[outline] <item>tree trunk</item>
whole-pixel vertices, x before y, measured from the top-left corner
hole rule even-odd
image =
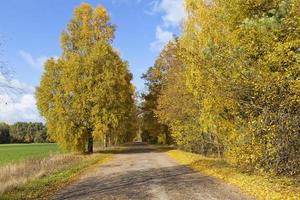
[[[92,154],[93,152],[93,140],[92,131],[90,130],[88,130],[88,141],[87,152],[88,154]]]
[[[168,132],[166,131],[165,135],[166,141],[164,142],[168,145],[172,144],[171,143],[171,138],[169,136]]]
[[[108,146],[111,146],[111,141],[110,134],[106,137],[108,137]]]
[[[104,135],[104,148],[107,148],[108,146],[108,135],[106,132]]]

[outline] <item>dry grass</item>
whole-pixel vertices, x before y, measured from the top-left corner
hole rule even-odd
[[[54,154],[44,158],[39,158],[26,160],[17,162],[18,163],[9,164],[0,167],[0,195],[7,191],[12,189],[25,183],[33,179],[41,177],[65,168],[81,161],[85,157],[81,155],[71,154]]]

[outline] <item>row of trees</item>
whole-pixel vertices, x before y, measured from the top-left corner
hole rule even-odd
[[[161,53],[154,66],[149,69],[145,76],[149,90],[144,96],[142,107],[144,111],[144,132],[148,137],[172,137],[175,143],[183,149],[207,155],[217,155],[225,158],[243,168],[262,170],[282,174],[295,174],[300,173],[300,73],[300,0],[216,0],[212,1],[200,0],[185,0],[188,17],[183,27],[183,35],[168,44]]]
[[[44,123],[34,123],[28,122],[30,123],[24,122],[18,122],[12,125],[9,125],[5,123],[0,123],[0,144],[17,143],[42,143],[49,142],[48,138],[47,137],[47,132],[46,127],[42,124]]]
[[[49,136],[53,140],[66,150],[93,153],[93,140],[103,141],[106,147],[110,143],[119,143],[132,140],[136,131],[134,95],[134,88],[131,83],[132,75],[128,72],[128,63],[122,60],[116,50],[114,50],[111,44],[113,40],[115,27],[110,23],[108,14],[101,5],[94,9],[88,4],[84,3],[74,10],[74,15],[66,29],[61,35],[61,42],[62,54],[60,58],[56,60],[52,58],[47,61],[45,65],[45,70],[42,76],[40,84],[36,91],[37,103],[41,115],[45,118]]]

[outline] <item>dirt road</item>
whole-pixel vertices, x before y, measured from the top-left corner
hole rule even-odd
[[[188,200],[192,199],[205,200],[242,200],[247,198],[239,192],[239,190],[230,186],[226,185],[215,179],[196,172],[185,166],[181,166],[171,159],[166,154],[154,150],[145,146],[135,146],[126,151],[117,153],[113,160],[103,165],[98,166],[92,171],[85,174],[75,183],[67,187],[55,196],[54,199],[68,199],[72,200],[87,199],[122,199],[120,200],[135,199],[140,200],[147,199],[170,200]]]

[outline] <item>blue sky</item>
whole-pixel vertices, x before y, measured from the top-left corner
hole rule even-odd
[[[23,93],[9,92],[0,90],[0,121],[11,123],[18,121],[40,121],[42,120],[37,111],[35,104],[34,89],[39,83],[40,77],[43,71],[43,62],[48,58],[54,56],[60,56],[61,52],[59,44],[59,38],[60,34],[64,29],[71,18],[75,7],[79,5],[82,1],[78,0],[28,0],[24,1],[18,0],[2,0],[0,10],[0,60],[5,62],[7,67],[9,67],[13,73],[10,84],[22,89]],[[93,6],[101,4],[106,8],[111,18],[112,23],[117,26],[113,46],[120,52],[123,59],[128,61],[130,69],[134,76],[133,83],[139,91],[144,90],[144,84],[140,77],[154,62],[155,58],[163,46],[171,39],[173,34],[180,34],[180,25],[186,14],[184,10],[182,0],[87,0],[83,2],[89,3]],[[0,76],[0,82],[6,82],[5,78]]]

